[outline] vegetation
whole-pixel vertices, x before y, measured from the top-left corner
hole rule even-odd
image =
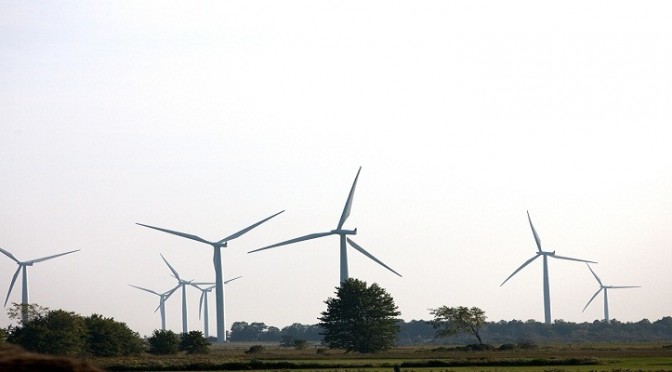
[[[436,337],[442,337],[455,335],[461,333],[469,333],[473,335],[477,338],[480,345],[484,345],[479,332],[480,328],[486,323],[486,317],[484,311],[476,307],[469,308],[461,306],[457,307],[451,307],[443,306],[429,311],[435,317],[430,323],[436,331]]]
[[[281,329],[272,326],[268,326],[262,322],[254,322],[250,324],[246,322],[234,322],[231,326],[231,331],[229,335],[229,340],[233,342],[282,342],[287,337],[316,341],[322,341],[321,333],[323,329],[318,325],[305,325],[297,323],[285,327]]]
[[[20,317],[22,309],[28,310],[29,317],[27,322],[17,327],[9,327],[7,341],[21,346],[28,351],[65,356],[79,356],[83,355],[106,356],[121,356],[137,354],[143,351],[144,345],[138,334],[132,331],[123,323],[117,322],[110,318],[105,318],[96,314],[86,317],[62,310],[49,310],[38,305],[23,306],[15,304],[10,311],[10,317]]]
[[[206,339],[201,331],[191,331],[185,334],[182,334],[181,339],[179,346],[179,350],[187,353],[188,354],[207,354],[209,351],[210,341]]]
[[[342,283],[337,289],[335,298],[328,298],[325,302],[328,308],[322,314],[320,326],[324,329],[324,343],[330,348],[336,348],[363,353],[371,353],[389,349],[395,344],[396,335],[399,330],[397,317],[400,313],[391,296],[382,288],[375,283],[368,287],[366,282],[351,278]]]
[[[147,340],[149,347],[148,352],[151,354],[160,355],[164,355],[177,354],[180,342],[180,340],[177,335],[173,331],[169,330],[154,330],[153,334]]]

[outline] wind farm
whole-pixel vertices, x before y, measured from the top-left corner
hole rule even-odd
[[[136,288],[143,291],[151,293],[155,295],[159,296],[159,305],[155,311],[160,310],[161,326],[161,330],[166,330],[166,317],[165,304],[167,300],[181,285],[178,285],[171,289],[161,293],[145,288],[129,284],[129,286]]]

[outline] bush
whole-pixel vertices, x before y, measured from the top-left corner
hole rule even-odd
[[[88,352],[95,356],[121,356],[136,355],[140,353],[144,350],[144,343],[139,334],[129,329],[125,323],[115,321],[113,318],[105,318],[99,314],[94,314],[84,319],[88,331],[87,346]]]
[[[186,334],[182,334],[181,341],[179,347],[179,351],[184,351],[188,354],[205,354],[209,353],[209,346],[212,344],[208,340],[204,338],[202,331],[191,331]]]
[[[147,339],[148,344],[149,348],[148,352],[152,354],[159,355],[177,354],[178,348],[180,341],[177,335],[173,331],[169,330],[154,330],[152,336]]]
[[[247,354],[253,354],[262,352],[264,349],[265,348],[261,345],[254,345],[244,352]]]
[[[82,354],[86,349],[87,335],[87,331],[84,319],[80,316],[74,313],[61,310],[54,310],[40,315],[19,327],[10,328],[7,340],[8,342],[22,346],[25,350],[56,355],[69,356],[76,356]]]

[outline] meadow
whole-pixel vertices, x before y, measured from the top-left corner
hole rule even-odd
[[[228,343],[224,345],[213,345],[208,355],[184,355],[158,356],[146,354],[134,357],[112,358],[90,358],[85,361],[110,371],[265,371],[282,372],[294,370],[305,372],[393,372],[396,365],[401,372],[526,371],[554,372],[567,371],[672,371],[672,347],[662,343],[615,343],[548,345],[527,349],[476,351],[463,351],[450,347],[423,346],[395,348],[385,352],[373,354],[348,353],[311,346],[301,350],[281,348],[274,344],[262,344],[263,350],[252,353],[247,352],[256,344]]]

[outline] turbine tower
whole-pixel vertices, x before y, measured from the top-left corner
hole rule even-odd
[[[535,256],[526,261],[507,278],[500,286],[502,286],[512,277],[530,263],[539,257],[543,257],[543,288],[544,302],[545,324],[551,324],[550,292],[549,285],[548,262],[548,257],[559,259],[590,263],[597,263],[595,262],[581,259],[559,256],[555,254],[555,251],[552,252],[548,251],[543,251],[541,247],[541,241],[533,225],[528,210],[527,214],[529,223],[538,249]]]
[[[222,269],[221,256],[221,247],[227,247],[228,241],[232,240],[248,232],[254,228],[283,212],[283,210],[227,237],[216,242],[208,241],[195,235],[151,226],[137,223],[139,225],[167,233],[176,235],[203,243],[211,245],[214,249],[213,261],[215,270],[216,295],[217,329],[217,342],[226,342],[224,307],[224,290]]]
[[[326,232],[314,233],[264,247],[248,252],[251,253],[281,246],[331,235],[340,235],[340,284],[348,279],[348,262],[346,241],[354,248],[366,256],[397,275],[401,277],[401,275],[372,255],[348,237],[346,235],[355,235],[358,229],[350,230],[343,229],[343,226],[350,214],[356,185],[362,167],[360,167],[355,178],[336,229]]]
[[[187,281],[181,278],[178,273],[168,262],[162,254],[161,256],[162,258],[172,272],[174,277],[177,279],[178,283],[177,287],[181,287],[182,291],[182,323],[183,329],[182,333],[184,334],[188,333],[187,313],[186,290],[186,285],[196,285],[200,284],[205,285],[210,285],[214,283],[193,283],[193,280]]]
[[[212,291],[215,287],[215,285],[213,285],[203,288],[196,284],[191,285],[198,289],[202,292],[200,297],[199,304],[199,319],[201,318],[201,314],[203,314],[204,324],[204,337],[207,338],[209,337],[209,326],[208,303],[208,299],[207,294]],[[224,284],[225,285],[234,280],[241,278],[239,275],[238,277],[225,281]]]
[[[600,291],[604,291],[604,319],[605,323],[609,321],[608,296],[608,289],[612,289],[635,288],[642,288],[639,286],[608,286],[604,285],[600,279],[592,269],[589,264],[586,264],[593,275],[596,279],[600,286],[598,290],[591,298],[585,306],[582,312],[584,312],[588,306],[596,297],[600,292]]]
[[[19,261],[9,252],[1,248],[0,251],[18,264],[18,267],[12,279],[4,304],[5,307],[11,294],[12,290],[20,271],[22,271],[22,321],[25,325],[28,316],[26,307],[29,303],[28,292],[28,288],[27,267],[39,262],[45,261],[51,259],[72,253],[79,251],[80,249],[45,257],[26,261]]]
[[[159,305],[155,311],[160,309],[161,323],[162,330],[166,330],[165,304],[165,301],[179,288],[179,284],[172,289],[162,293],[159,293],[152,290],[137,286],[129,284],[129,286],[151,293],[156,295],[160,297]]]

